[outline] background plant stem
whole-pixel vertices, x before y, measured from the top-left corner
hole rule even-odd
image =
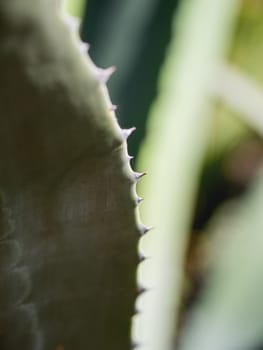
[[[208,102],[210,80],[213,75],[215,63],[221,55],[232,27],[237,10],[239,2],[234,0],[197,0],[184,2],[179,15],[179,28],[176,28],[177,40],[172,41],[162,73],[159,87],[160,93],[152,109],[149,125],[149,133],[140,156],[139,167],[148,171],[150,175],[141,188],[142,194],[147,200],[142,212],[143,221],[156,227],[155,231],[146,238],[151,244],[151,249],[146,249],[146,253],[152,256],[151,261],[141,265],[141,271],[146,267],[154,270],[154,278],[146,283],[154,289],[149,293],[151,302],[140,306],[143,316],[137,318],[135,325],[135,337],[142,345],[139,349],[148,350],[172,350],[174,346],[174,339],[177,309],[180,295],[183,259],[191,220],[199,172],[203,157],[209,125]]]

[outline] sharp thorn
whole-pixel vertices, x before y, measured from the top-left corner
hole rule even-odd
[[[141,173],[137,172],[134,172],[134,176],[136,181],[138,181],[144,176],[148,174],[145,172]]]
[[[155,227],[148,227],[142,224],[141,223],[139,228],[142,236],[143,235],[146,234],[148,232],[154,228]]]
[[[133,157],[135,156],[131,156],[129,155],[127,156],[128,160],[129,161],[135,158]]]
[[[117,108],[117,106],[115,105],[111,105],[109,108],[110,111],[115,111]]]
[[[137,196],[136,201],[137,204],[140,204],[144,199],[144,198]]]
[[[80,19],[77,17],[70,15],[66,14],[65,19],[67,25],[71,31],[75,32],[79,30],[80,23]]]
[[[88,43],[81,42],[80,45],[80,51],[85,54],[87,54],[89,50],[90,46]]]
[[[136,129],[137,128],[133,127],[129,129],[122,129],[122,134],[124,139],[127,140],[128,138]]]
[[[107,83],[107,82],[111,76],[116,70],[116,67],[114,66],[112,66],[106,69],[103,69],[97,68],[98,72],[98,78],[101,83]]]
[[[148,289],[146,287],[139,285],[137,285],[137,290],[139,295],[143,294],[143,293],[147,292]]]
[[[139,252],[138,256],[139,258],[139,263],[140,263],[148,259],[147,257],[140,252]]]
[[[133,340],[131,344],[131,346],[132,350],[139,350],[140,344],[136,341]]]

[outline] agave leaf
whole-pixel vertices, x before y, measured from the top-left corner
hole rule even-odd
[[[1,193],[0,228],[0,350],[50,350],[61,349],[70,350],[93,349],[123,350],[129,348],[130,319],[133,313],[133,305],[136,292],[135,278],[137,258],[136,248],[139,230],[137,226],[134,209],[136,201],[134,189],[136,178],[129,166],[125,138],[117,123],[106,88],[105,82],[111,72],[98,69],[79,49],[76,34],[70,33],[63,20],[63,16],[55,8],[51,0],[0,1],[0,189]]]

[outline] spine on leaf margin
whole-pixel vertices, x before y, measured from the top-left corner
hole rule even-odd
[[[115,68],[99,69],[93,64],[86,53],[89,46],[78,39],[76,23],[60,11],[54,11],[54,1],[36,0],[13,0],[0,3],[0,181],[1,197],[0,222],[0,350],[70,350],[93,349],[124,350],[130,348],[130,328],[136,294],[137,242],[140,233],[144,233],[148,230],[138,222],[136,208],[141,199],[136,195],[135,185],[143,174],[133,172],[129,164],[126,141],[133,130],[120,130],[115,117],[115,107],[111,102],[105,85]],[[69,31],[65,21],[74,30]]]

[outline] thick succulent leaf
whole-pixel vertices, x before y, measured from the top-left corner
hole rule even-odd
[[[135,278],[137,258],[136,248],[139,230],[136,223],[134,186],[136,179],[128,164],[125,135],[117,124],[105,84],[112,70],[100,70],[81,52],[76,35],[70,33],[52,0],[0,0],[0,179],[1,201],[0,228],[0,350],[50,350],[61,349],[70,350],[93,349],[124,350],[129,348],[130,324],[136,290]]]

